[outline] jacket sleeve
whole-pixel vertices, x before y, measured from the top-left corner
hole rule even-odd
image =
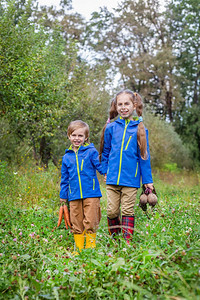
[[[99,161],[99,155],[97,150],[95,149],[94,149],[91,156],[91,160],[92,164],[97,171],[102,175],[103,175],[102,168],[102,166],[100,162]]]
[[[101,162],[102,166],[103,174],[107,174],[108,164],[109,156],[111,148],[111,134],[109,128],[110,127],[106,127],[104,134],[104,145],[103,147],[102,158]]]
[[[60,188],[61,186],[60,194],[60,198],[63,199],[68,199],[69,182],[69,174],[67,166],[64,160],[64,158],[63,156],[61,171],[61,179]]]
[[[150,154],[149,147],[148,134],[148,130],[146,129],[147,148],[147,158],[146,160],[142,159],[140,153],[140,149],[139,152],[140,168],[142,179],[142,184],[154,183],[153,182],[151,169]]]

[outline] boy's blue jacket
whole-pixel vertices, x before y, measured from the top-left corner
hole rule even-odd
[[[139,120],[134,121],[130,120],[126,120],[119,118],[117,120],[107,125],[104,135],[104,145],[102,155],[102,162],[103,174],[107,174],[107,179],[106,184],[125,186],[131,187],[140,188],[140,179],[142,176],[142,183],[145,184],[149,183],[153,183],[151,171],[150,156],[149,149],[148,136],[148,132],[146,128],[147,146],[147,151],[148,153],[147,160],[143,160],[140,155],[140,150],[137,141],[137,132],[138,128]]]
[[[102,168],[98,156],[98,152],[95,148],[93,144],[88,144],[84,146],[80,146],[76,153],[71,146],[65,151],[65,155],[63,156],[61,172],[61,185],[60,198],[65,199],[69,201],[80,199],[98,197],[102,197],[96,173],[97,169],[101,175],[102,173]]]

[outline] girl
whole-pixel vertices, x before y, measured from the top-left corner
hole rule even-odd
[[[62,161],[61,176],[61,180],[60,203],[65,202],[68,200],[70,208],[70,218],[72,225],[72,233],[73,231],[76,249],[80,251],[84,248],[84,239],[86,234],[86,248],[95,248],[96,244],[96,231],[100,221],[100,197],[102,197],[96,173],[97,169],[101,175],[102,173],[102,168],[99,161],[98,153],[93,144],[87,143],[89,136],[89,126],[84,122],[80,120],[77,120],[70,123],[67,132],[68,137],[72,145],[66,150]]]
[[[134,206],[136,199],[137,189],[140,188],[140,177],[142,177],[142,182],[145,186],[153,190],[153,183],[151,171],[150,158],[148,142],[148,132],[143,125],[142,114],[143,104],[140,95],[129,90],[121,90],[116,96],[111,103],[110,116],[102,132],[100,150],[100,155],[103,171],[107,186],[107,215],[109,232],[113,235],[119,233],[122,227],[123,236],[124,236],[128,244],[133,234],[134,226]],[[118,114],[119,118],[110,124],[110,120],[116,117]],[[122,220],[120,222],[120,203],[121,207]],[[138,117],[132,117],[135,110]]]

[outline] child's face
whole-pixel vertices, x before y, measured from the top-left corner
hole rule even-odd
[[[80,128],[75,130],[74,130],[69,137],[68,137],[71,143],[74,150],[75,152],[79,147],[79,146],[83,145],[86,139],[85,130],[84,128]]]
[[[133,103],[130,98],[130,95],[128,94],[120,94],[117,98],[117,102],[116,107],[117,111],[121,118],[126,119],[134,120],[133,119],[133,112],[136,108],[136,104],[133,104]]]

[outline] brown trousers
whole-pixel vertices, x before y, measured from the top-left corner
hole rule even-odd
[[[133,216],[134,214],[134,207],[136,199],[137,192],[137,188],[122,186],[112,185],[108,185],[106,186],[107,194],[107,215],[110,219],[114,219],[120,215],[120,204],[121,206],[121,210],[122,216]]]
[[[88,233],[95,233],[98,227],[101,218],[100,199],[101,198],[86,198],[84,199],[74,200],[69,202],[70,208],[70,220],[72,224],[72,232],[75,234],[80,234],[84,232],[85,231]]]

